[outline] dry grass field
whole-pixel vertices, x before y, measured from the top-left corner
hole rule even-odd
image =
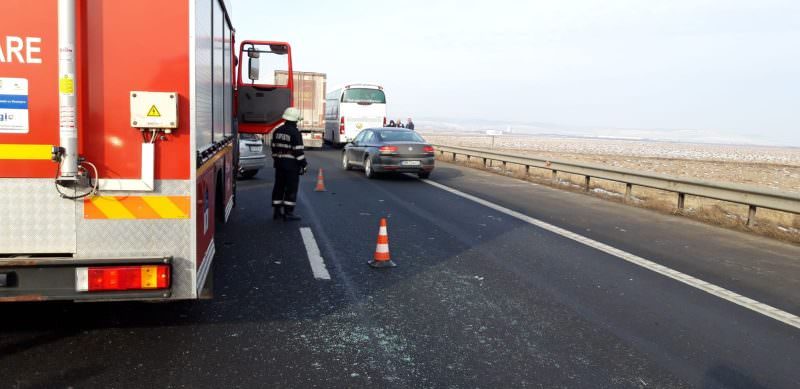
[[[800,148],[703,144],[533,136],[498,136],[494,138],[483,135],[429,132],[421,134],[431,143],[485,149],[557,160],[566,160],[588,162],[632,170],[713,181],[752,185],[768,189],[800,193]],[[745,230],[800,244],[800,215],[759,209],[753,226],[746,227],[748,207],[743,205],[691,196],[687,196],[683,215],[714,224],[736,229]],[[549,185],[555,185],[567,190],[584,191],[582,176],[559,174],[557,183],[553,182],[550,171],[531,169],[530,177],[526,177],[523,166],[508,165],[504,171],[499,162],[488,168],[500,174],[511,175]],[[634,186],[632,205],[678,214],[676,193]],[[590,193],[613,201],[624,202],[625,185],[605,180],[593,179]],[[483,169],[481,162],[474,160],[469,165]],[[460,156],[457,162],[467,164],[466,158]]]

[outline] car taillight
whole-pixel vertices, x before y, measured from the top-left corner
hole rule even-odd
[[[379,152],[382,154],[390,154],[395,153],[398,151],[398,147],[396,146],[383,146],[379,148]]]
[[[423,147],[423,152],[427,154],[433,154],[435,150],[434,151],[434,147],[428,145]]]
[[[84,292],[139,290],[146,290],[167,289],[170,284],[170,267],[166,265],[145,265],[141,266],[117,266],[85,267],[76,269],[76,291]]]
[[[345,134],[345,117],[342,116],[340,119],[339,133],[342,135]]]

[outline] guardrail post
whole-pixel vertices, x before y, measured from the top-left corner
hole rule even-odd
[[[452,161],[454,162],[456,161],[456,157],[457,155],[454,151],[452,154]]]
[[[683,210],[685,206],[685,194],[683,193],[678,193],[678,202],[677,207],[679,210]]]
[[[626,185],[625,195],[625,199],[626,201],[630,201],[632,198],[632,184],[628,183]]]
[[[590,191],[590,176],[585,176],[585,190],[586,192]]]
[[[444,151],[443,150],[439,150],[440,156],[442,159],[444,155]]]
[[[487,166],[487,158],[483,158],[483,165],[485,169]]]
[[[552,170],[552,179],[553,183],[557,184],[558,182],[558,177],[557,175],[558,171],[556,170]]]
[[[507,163],[508,162],[504,161],[502,163],[502,169],[504,173],[506,172],[507,168]]]
[[[530,165],[525,165],[525,176],[528,177],[530,176]]]
[[[471,160],[471,155],[468,154],[466,155],[467,161],[468,164]]]
[[[751,226],[755,223],[755,219],[757,207],[753,205],[750,205],[749,208],[748,213],[747,226]]]

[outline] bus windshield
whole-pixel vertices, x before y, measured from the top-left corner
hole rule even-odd
[[[354,88],[350,89],[346,89],[342,97],[342,103],[377,103],[384,104],[386,103],[384,91],[378,89],[364,88]]]

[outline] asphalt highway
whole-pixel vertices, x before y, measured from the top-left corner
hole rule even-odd
[[[264,170],[253,179],[240,181],[237,208],[216,239],[214,299],[174,303],[46,304],[0,305],[0,388],[100,387],[111,388],[174,387],[355,388],[507,388],[516,387],[615,388],[800,388],[800,329],[771,317],[503,212],[503,208],[549,224],[794,315],[800,313],[800,247],[480,171],[439,162],[430,180],[454,190],[449,191],[404,174],[367,180],[362,172],[341,170],[338,150],[309,151],[310,173],[302,178],[297,213],[304,218],[299,222],[272,221],[269,203],[273,172]],[[396,269],[370,269],[381,217],[387,218],[391,255]],[[309,228],[329,279],[314,277],[309,252],[300,228]],[[316,173],[323,167],[327,192],[314,192]],[[494,204],[493,208],[453,193],[459,191]]]

